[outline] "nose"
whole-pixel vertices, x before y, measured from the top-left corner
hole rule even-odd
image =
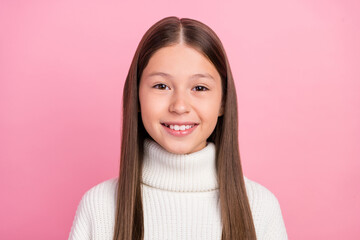
[[[174,113],[181,114],[186,113],[190,111],[190,105],[188,97],[185,93],[179,91],[175,91],[172,97],[171,98],[171,102],[169,106],[169,111]]]

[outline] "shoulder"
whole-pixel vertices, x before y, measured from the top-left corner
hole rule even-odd
[[[107,199],[111,199],[116,196],[115,195],[117,188],[117,183],[118,178],[112,178],[101,182],[91,187],[91,188],[86,191],[82,198],[89,201],[102,200]]]
[[[117,178],[112,178],[99,183],[92,187],[84,193],[80,202],[79,207],[80,211],[86,212],[86,213],[91,221],[99,222],[102,219],[108,218],[115,209],[116,205],[117,183]]]
[[[251,209],[255,227],[258,236],[261,236],[260,239],[264,238],[269,239],[287,239],[286,231],[279,202],[276,196],[267,188],[259,183],[249,179],[244,176],[245,185],[250,207]]]
[[[95,211],[105,208],[114,208],[116,202],[117,182],[117,178],[113,178],[101,182],[95,185],[90,188],[83,194],[79,204],[79,211],[87,212],[88,215],[93,215]]]
[[[70,240],[79,239],[98,239],[97,236],[109,236],[112,232],[111,228],[114,221],[114,214],[116,203],[117,178],[113,178],[99,183],[87,190],[83,195],[78,205],[69,238]]]
[[[250,204],[255,204],[260,203],[263,205],[270,207],[274,207],[278,204],[278,200],[274,193],[272,192],[267,188],[261,184],[255,181],[249,179],[245,176],[244,175],[244,180],[247,193]]]

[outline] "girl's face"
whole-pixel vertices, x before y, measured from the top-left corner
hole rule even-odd
[[[221,77],[211,62],[204,56],[194,49],[181,44],[177,44],[169,47],[163,47],[154,53],[143,72],[140,80],[139,91],[140,110],[143,124],[146,130],[153,139],[165,149],[170,152],[180,154],[189,154],[203,149],[206,145],[206,141],[213,131],[217,123],[218,117],[222,115],[221,103],[222,93]]]

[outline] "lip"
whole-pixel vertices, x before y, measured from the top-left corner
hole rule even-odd
[[[175,124],[174,122],[171,122],[171,124],[165,123],[168,125],[195,125],[192,128],[183,130],[174,130],[170,128],[165,126],[166,125],[161,124],[164,129],[170,134],[177,137],[182,137],[186,136],[190,134],[196,129],[199,124],[193,123],[188,123],[190,122],[184,123],[179,123]]]
[[[194,122],[161,122],[161,124],[165,124],[164,123],[168,125],[198,125],[198,123]]]

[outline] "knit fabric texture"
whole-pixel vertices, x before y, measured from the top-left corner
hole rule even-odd
[[[219,190],[215,162],[215,144],[210,142],[201,150],[188,154],[175,154],[167,151],[152,139],[145,139],[144,146],[144,155],[141,187],[144,217],[144,240],[177,240],[192,239],[221,240],[222,226],[220,213]],[[69,236],[69,240],[112,240],[114,229],[118,178],[113,178],[102,182],[86,191],[78,205]],[[273,193],[262,185],[243,176],[258,240],[287,240],[287,234],[278,200]]]

